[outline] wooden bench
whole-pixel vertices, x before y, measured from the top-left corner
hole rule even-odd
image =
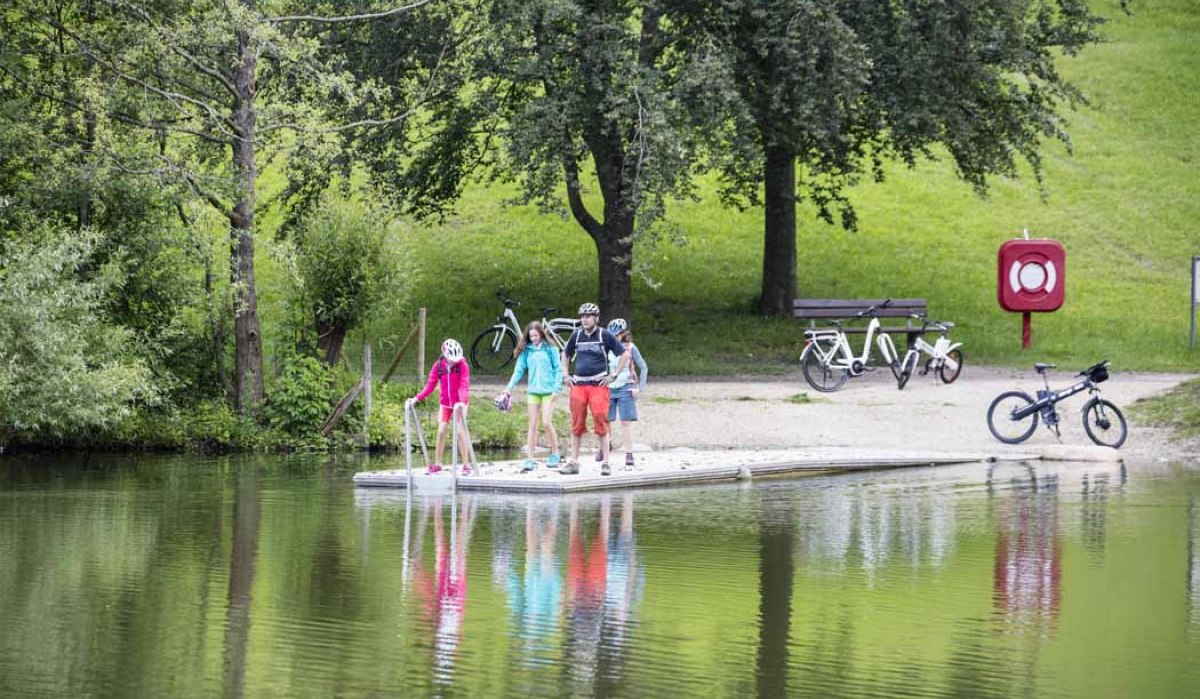
[[[910,318],[914,314],[925,316],[927,312],[927,299],[891,299],[891,303],[885,308],[881,306],[887,299],[795,299],[793,303],[793,316],[799,319],[808,320],[810,328],[816,328],[816,321],[832,319],[860,320],[860,322],[843,324],[841,329],[848,334],[865,333],[870,318],[855,319],[856,314],[876,305],[876,316],[881,319],[880,333],[905,333],[910,348],[921,331],[921,325]],[[886,319],[903,318],[904,324],[889,323]]]

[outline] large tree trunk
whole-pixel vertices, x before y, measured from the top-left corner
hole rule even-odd
[[[763,315],[790,315],[797,288],[796,273],[797,252],[796,243],[796,210],[795,155],[789,149],[776,145],[767,145],[764,174],[765,196],[765,228],[762,285],[759,309]]]
[[[252,596],[256,570],[257,552],[260,524],[260,493],[253,469],[245,469],[237,478],[233,511],[233,527],[229,566],[228,590],[224,642],[224,696],[234,699],[244,696],[251,617]]]
[[[614,318],[629,318],[632,306],[631,266],[633,249],[632,240],[632,220],[619,220],[614,223],[607,222],[601,227],[600,234],[595,237],[599,267],[599,302],[603,318],[606,322]]]
[[[763,503],[759,518],[760,538],[760,572],[759,637],[756,679],[757,697],[787,697],[790,630],[794,567],[793,554],[794,544],[791,517],[780,511],[780,506],[772,507],[770,503]]]
[[[264,396],[260,326],[258,318],[254,263],[254,220],[256,169],[255,151],[256,121],[255,105],[256,85],[256,47],[251,45],[248,31],[239,31],[237,37],[239,59],[234,82],[237,97],[234,114],[235,138],[233,144],[234,167],[238,175],[239,199],[230,215],[231,227],[231,276],[233,288],[235,346],[234,400],[236,409],[243,411],[262,401]],[[253,0],[243,0],[243,4],[253,7]]]
[[[348,328],[343,324],[327,325],[317,322],[318,340],[318,349],[323,353],[326,363],[331,367],[337,364]]]

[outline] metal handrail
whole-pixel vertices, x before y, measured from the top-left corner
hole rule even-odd
[[[452,409],[452,473],[456,492],[459,475],[458,463],[459,453],[458,427],[460,422],[468,443],[469,453],[463,456],[478,465],[466,420],[466,404],[460,402],[455,404]]]
[[[411,491],[413,482],[412,463],[412,438],[413,424],[415,423],[417,436],[420,444],[426,468],[430,465],[427,446],[419,417],[416,411],[416,403],[410,398],[405,404],[405,446],[407,487]]]

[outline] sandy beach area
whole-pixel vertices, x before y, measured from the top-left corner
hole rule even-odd
[[[638,401],[640,420],[635,426],[635,443],[658,450],[684,447],[701,450],[720,449],[839,448],[926,450],[930,452],[1013,451],[1058,443],[1053,434],[1041,426],[1025,445],[1009,447],[994,440],[986,425],[986,411],[995,395],[1015,388],[1033,394],[1043,384],[1033,369],[977,367],[968,364],[957,382],[946,385],[932,375],[914,376],[903,391],[898,390],[890,372],[885,367],[852,380],[835,393],[820,393],[810,388],[798,371],[784,376],[673,379],[651,375],[648,388]],[[1183,374],[1113,372],[1111,379],[1101,385],[1104,396],[1127,412],[1136,400],[1167,390],[1192,376]],[[1200,460],[1200,444],[1173,442],[1166,430],[1136,426],[1131,420],[1129,439],[1121,451],[1124,458],[1186,460]],[[1087,394],[1080,394],[1058,404],[1062,420],[1062,445],[1092,445],[1083,429],[1081,411]],[[1070,385],[1075,373],[1055,370],[1050,375],[1050,387],[1057,389]],[[492,379],[478,381],[478,390],[495,392]],[[566,410],[565,400],[559,399],[559,409]]]

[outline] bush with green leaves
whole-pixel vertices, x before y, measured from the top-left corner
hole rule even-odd
[[[66,232],[52,227],[23,233],[18,240],[0,236],[0,332],[0,442],[57,439],[69,435],[75,439],[114,426],[130,415],[135,402],[153,402],[159,394],[132,332],[112,323],[105,310],[120,273],[114,264],[94,268],[87,265],[101,237],[92,232]]]
[[[314,322],[317,336],[316,344],[328,365],[336,363],[346,334],[378,310],[383,302],[395,300],[402,258],[392,232],[393,225],[386,214],[367,204],[330,198],[309,215],[297,233],[294,257],[294,278],[297,288],[295,301],[306,322]]]
[[[297,355],[286,360],[280,377],[273,386],[263,412],[269,426],[293,436],[307,438],[315,435],[331,409],[331,389],[332,373],[330,369],[315,358],[307,355]]]

